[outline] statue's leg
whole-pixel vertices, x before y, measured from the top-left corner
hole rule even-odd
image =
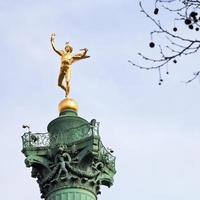
[[[70,90],[70,85],[68,81],[66,83],[66,97],[68,97]]]
[[[62,170],[60,167],[56,180],[58,181],[60,177]]]
[[[66,88],[63,84],[63,81],[65,74],[61,69],[58,79],[58,86],[61,87],[66,93]]]
[[[61,168],[64,173],[65,171],[66,176],[68,173],[68,172],[65,165],[65,162],[63,162]]]
[[[70,85],[71,71],[71,67],[69,66],[67,70],[65,75],[66,83],[66,97],[68,97],[70,90]]]

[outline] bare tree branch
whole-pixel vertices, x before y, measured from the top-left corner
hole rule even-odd
[[[169,29],[166,25],[166,28],[161,22],[161,21],[150,15],[143,7],[140,0],[139,5],[142,13],[154,24],[155,28],[150,34],[151,41],[149,44],[150,48],[154,48],[155,46],[154,38],[163,37],[168,40],[167,44],[162,43],[158,45],[160,50],[159,53],[161,57],[155,58],[149,57],[145,55],[140,52],[138,54],[144,61],[148,62],[148,66],[140,65],[130,60],[127,61],[134,66],[140,69],[150,70],[157,69],[159,73],[160,80],[159,85],[163,81],[161,72],[161,68],[166,67],[168,63],[172,63],[176,64],[178,58],[194,54],[198,52],[200,48],[200,39],[196,39],[197,36],[190,34],[186,36],[183,31],[179,32],[177,27],[174,25],[173,29]],[[199,31],[200,23],[200,17],[198,13],[200,6],[200,0],[155,0],[155,4],[154,15],[158,15],[160,11],[159,12],[159,7],[164,10],[170,14],[177,15],[172,22],[179,21],[180,25],[190,29],[192,31]],[[189,83],[196,79],[199,76],[200,72],[196,72],[192,78],[185,83]]]

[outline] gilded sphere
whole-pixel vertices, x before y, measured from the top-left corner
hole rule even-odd
[[[68,98],[63,99],[61,102],[60,102],[58,106],[59,108],[59,112],[62,112],[68,109],[74,110],[76,113],[78,110],[78,104],[74,99]]]

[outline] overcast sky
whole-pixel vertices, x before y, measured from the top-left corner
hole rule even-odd
[[[186,85],[180,82],[190,77],[193,71],[192,67],[198,65],[199,58],[197,54],[189,60],[180,60],[178,65],[170,67],[170,74],[162,86],[158,86],[158,73],[154,71],[140,71],[129,64],[127,60],[132,59],[138,62],[136,54],[141,51],[153,54],[148,47],[149,39],[148,31],[152,30],[152,25],[139,11],[138,2],[133,0],[63,0],[53,1],[21,0],[17,1],[9,0],[0,0],[1,82],[0,86],[1,96],[1,146],[0,184],[2,199],[33,200],[40,199],[39,188],[35,179],[31,178],[30,170],[25,167],[24,156],[21,152],[22,147],[21,138],[24,131],[21,127],[23,123],[30,124],[32,132],[46,132],[46,128],[49,122],[58,116],[57,105],[63,98],[63,91],[57,87],[57,78],[59,71],[60,60],[50,47],[50,36],[52,32],[56,33],[55,43],[58,49],[62,49],[66,41],[70,41],[76,53],[81,48],[88,47],[91,58],[73,65],[72,73],[71,96],[77,100],[80,106],[79,115],[89,120],[95,118],[101,123],[100,132],[104,145],[115,149],[117,172],[114,185],[110,189],[104,188],[99,200],[121,199],[154,200],[200,200],[200,137],[199,133],[200,127],[199,119],[200,85],[198,81]],[[144,1],[144,6],[149,9],[154,1]]]

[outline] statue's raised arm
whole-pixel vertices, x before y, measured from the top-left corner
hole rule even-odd
[[[61,50],[57,50],[55,47],[54,43],[55,37],[56,36],[55,33],[52,33],[51,36],[51,40],[50,38],[51,44],[51,45],[53,49],[58,55],[62,56],[62,51]]]

